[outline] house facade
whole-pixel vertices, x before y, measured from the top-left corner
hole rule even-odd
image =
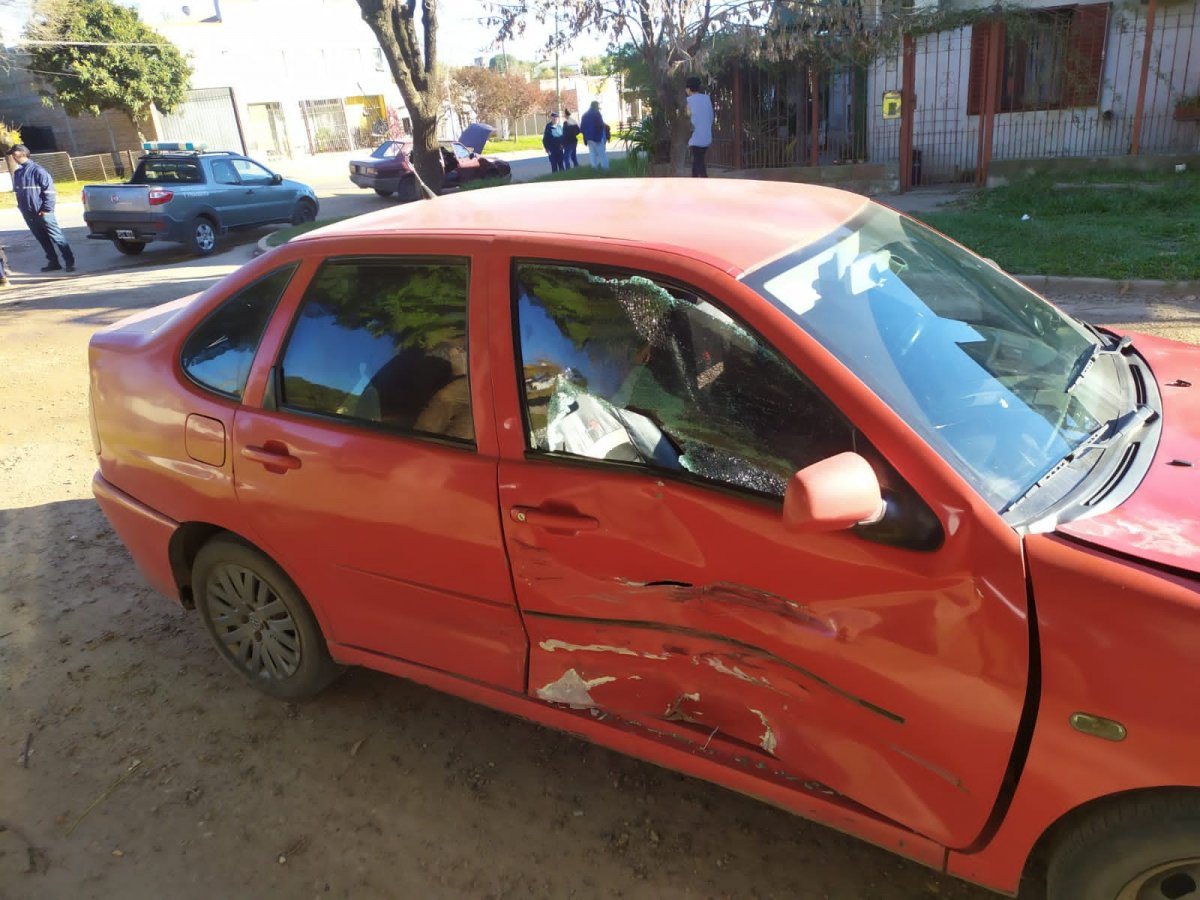
[[[1200,151],[1200,123],[1179,102],[1200,92],[1200,0],[1120,0],[1063,5],[1055,0],[1026,0],[1019,9],[980,13],[970,25],[933,33],[905,35],[903,43],[867,65],[817,71],[798,64],[766,68],[739,60],[721,73],[714,94],[719,113],[714,156],[728,166],[747,168],[871,163],[898,167],[901,185],[959,182],[985,183],[993,163],[1033,159],[1109,157],[1136,154],[1185,154]]]

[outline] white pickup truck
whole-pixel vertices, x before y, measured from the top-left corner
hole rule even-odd
[[[319,206],[315,192],[305,184],[285,179],[251,159],[231,152],[206,152],[201,144],[149,143],[129,183],[88,185],[83,188],[84,219],[89,228],[88,238],[112,241],[120,252],[131,255],[141,253],[150,241],[185,243],[196,255],[207,255],[215,249],[217,237],[229,230],[282,222],[300,223],[315,220]]]

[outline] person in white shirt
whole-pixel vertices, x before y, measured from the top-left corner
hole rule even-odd
[[[689,140],[689,146],[692,156],[692,177],[707,177],[705,154],[712,142],[713,109],[710,97],[702,91],[702,83],[700,77],[692,76],[686,80],[687,102],[688,111],[692,126],[692,134]]]

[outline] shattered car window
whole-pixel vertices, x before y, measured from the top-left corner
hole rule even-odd
[[[792,473],[809,464],[852,447],[851,429],[818,393],[782,358],[718,307],[694,292],[640,276],[571,266],[527,263],[517,267],[516,289],[529,446],[531,450],[642,465],[682,473],[764,494],[781,496]]]

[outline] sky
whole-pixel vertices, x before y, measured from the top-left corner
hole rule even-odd
[[[472,65],[479,58],[487,59],[500,52],[500,46],[495,39],[495,31],[480,22],[486,3],[479,0],[439,0],[439,55],[443,63],[450,66]],[[505,51],[521,60],[553,62],[553,56],[547,57],[544,48],[554,29],[553,23],[544,25],[529,16],[525,36],[506,43]],[[138,8],[144,20],[152,26],[166,15],[178,15],[182,7],[211,8],[211,0],[122,0]],[[32,0],[0,0],[0,31],[5,45],[11,45],[19,35],[21,27],[28,15]],[[602,37],[586,36],[572,42],[560,57],[563,63],[576,62],[582,56],[595,56],[604,53],[606,42]],[[355,15],[356,4],[351,0],[343,0],[350,15]],[[313,23],[312,34],[320,34],[319,23]],[[280,4],[280,0],[259,0],[264,3]]]

